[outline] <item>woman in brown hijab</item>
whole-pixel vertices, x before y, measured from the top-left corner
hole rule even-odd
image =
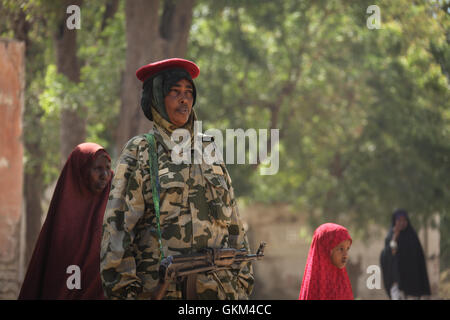
[[[109,193],[112,174],[110,157],[103,147],[94,143],[82,143],[75,148],[70,155],[60,175],[52,198],[46,220],[42,228],[29,265],[18,299],[104,299],[99,271],[100,261],[100,247],[103,217]]]

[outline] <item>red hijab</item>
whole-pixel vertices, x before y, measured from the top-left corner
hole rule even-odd
[[[84,143],[77,146],[70,155],[60,175],[53,195],[45,222],[42,228],[29,265],[18,299],[104,299],[99,270],[100,266],[100,247],[103,217],[109,194],[111,179],[101,194],[95,194],[89,190],[89,171],[96,157],[102,154],[111,160],[109,155],[100,145],[93,143]],[[69,289],[67,283],[70,276],[75,275],[73,270],[67,268],[72,265],[78,266],[80,271],[81,289]]]
[[[320,226],[315,230],[307,260],[299,296],[299,300],[353,300],[353,294],[349,278],[345,267],[341,269],[332,264],[331,257],[331,250],[344,240],[352,240],[346,228],[333,223],[327,223]]]

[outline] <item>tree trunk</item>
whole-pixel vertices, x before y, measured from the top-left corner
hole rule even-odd
[[[108,20],[112,18],[114,16],[118,9],[119,4],[119,0],[109,0],[105,5],[105,11],[102,19],[101,30],[103,31],[106,27],[108,23]]]
[[[26,241],[25,258],[25,267],[27,266],[32,256],[34,249],[41,227],[41,219],[43,211],[41,206],[42,192],[43,189],[42,184],[43,179],[42,170],[42,164],[34,165],[31,173],[26,173],[24,179],[25,184],[24,189],[24,193],[26,201],[26,236],[25,243]],[[26,143],[28,154],[35,156],[42,153],[41,146],[38,146],[34,149],[30,148],[30,144]]]
[[[186,53],[189,32],[192,20],[192,13],[195,0],[181,0],[177,1],[169,0],[164,1],[164,7],[161,18],[159,12],[160,0],[127,0],[126,5],[126,33],[127,41],[126,66],[121,93],[121,105],[119,126],[116,135],[116,147],[119,151],[130,138],[149,129],[149,123],[142,112],[140,104],[142,84],[135,76],[136,70],[143,65],[159,60],[175,57],[184,57]]]
[[[67,6],[74,5],[81,6],[82,0],[75,1],[71,0],[65,0],[58,9],[60,16],[57,26],[58,30],[55,36],[57,71],[67,77],[71,82],[78,83],[80,80],[80,64],[77,57],[77,29],[68,29],[66,25],[66,21],[69,16],[66,12]],[[70,106],[62,106],[61,116],[60,135],[61,164],[64,164],[69,155],[76,145],[85,141],[86,135],[86,121],[82,116],[84,109],[71,110]]]
[[[42,212],[41,202],[43,189],[42,184],[43,179],[42,168],[42,162],[38,160],[43,158],[43,152],[40,138],[30,133],[35,132],[41,132],[42,130],[40,119],[44,112],[36,109],[36,105],[30,102],[30,96],[25,101],[25,110],[23,114],[24,118],[24,133],[23,131],[25,149],[29,158],[33,160],[27,162],[24,172],[24,182],[25,214],[26,227],[24,268],[26,268],[31,258],[37,238],[41,228],[41,222]],[[26,61],[33,59],[32,53],[33,42],[29,39],[30,24],[26,19],[26,13],[21,9],[14,20],[15,22],[13,26],[15,38],[25,43],[25,55]],[[33,64],[27,63],[27,72],[24,91],[27,91],[30,77],[34,74],[33,70],[29,70],[28,66]]]
[[[22,116],[24,102],[25,64],[25,46],[23,41],[0,39],[0,108],[1,112],[0,123],[0,224],[0,299],[14,299],[20,287],[20,277],[23,272],[23,230],[23,177],[23,144],[21,140],[22,132]]]

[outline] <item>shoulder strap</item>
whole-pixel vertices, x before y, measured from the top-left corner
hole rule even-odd
[[[151,176],[152,190],[152,194],[154,205],[156,217],[158,240],[160,252],[160,261],[164,258],[164,254],[162,244],[162,240],[160,222],[160,207],[159,178],[158,165],[156,143],[155,138],[153,134],[144,134],[149,144],[149,163]]]

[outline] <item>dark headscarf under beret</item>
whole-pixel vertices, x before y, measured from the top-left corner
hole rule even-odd
[[[195,105],[196,97],[196,88],[189,72],[181,68],[172,68],[160,72],[146,80],[143,84],[141,103],[141,107],[146,117],[152,122],[153,118],[151,112],[151,107],[155,108],[163,118],[170,122],[164,103],[164,98],[169,92],[171,87],[175,85],[179,80],[185,79],[189,81],[193,88],[193,106]]]

